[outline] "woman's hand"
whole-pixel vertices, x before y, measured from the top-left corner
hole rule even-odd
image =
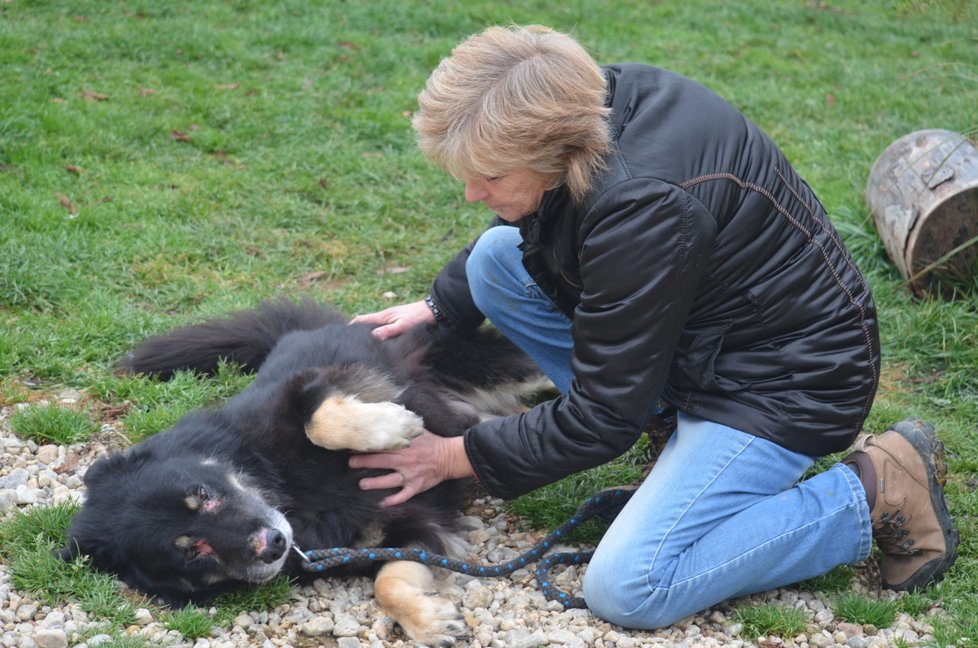
[[[378,312],[356,316],[350,323],[364,323],[378,326],[371,331],[374,336],[381,340],[395,337],[420,324],[435,324],[435,317],[423,300],[416,302],[395,306]]]
[[[440,437],[425,430],[420,436],[414,439],[408,447],[397,451],[354,455],[349,459],[349,466],[355,469],[370,468],[391,470],[392,472],[375,477],[363,478],[359,483],[361,490],[401,488],[398,492],[381,501],[382,506],[391,506],[403,503],[415,495],[429,489],[446,480],[472,476],[474,472],[466,454],[462,437]]]

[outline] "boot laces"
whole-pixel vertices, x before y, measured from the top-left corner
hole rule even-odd
[[[919,549],[913,549],[914,539],[907,537],[910,531],[903,527],[909,519],[898,509],[894,512],[884,512],[873,525],[874,537],[879,547],[884,553],[905,555],[912,556],[920,553]]]

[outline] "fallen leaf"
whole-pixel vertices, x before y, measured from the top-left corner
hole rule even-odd
[[[402,274],[410,271],[410,267],[402,266],[390,266],[383,269],[383,274]]]
[[[297,278],[296,281],[301,287],[308,287],[328,274],[324,271],[315,271],[317,272],[312,272]]]
[[[102,404],[97,406],[97,411],[100,418],[104,420],[116,420],[122,417],[130,411],[132,406],[130,402],[126,401],[118,405]]]
[[[187,134],[177,130],[170,130],[170,136],[175,140],[181,142],[192,142],[191,136]]]
[[[321,178],[318,182],[318,184],[322,189],[327,190],[329,187],[329,180],[326,178]]]
[[[227,84],[219,84],[214,87],[220,90],[233,90],[237,89],[240,85],[239,83],[231,83]]]
[[[76,215],[78,210],[68,197],[62,194],[58,194],[57,198],[62,207],[66,209],[71,215]]]
[[[59,104],[63,104],[66,103],[66,100],[62,98],[58,97],[54,97],[49,100],[53,103]]]
[[[75,165],[67,165],[63,167],[67,171],[76,175],[83,173],[83,168],[79,166]]]
[[[826,104],[827,106],[831,107],[836,106],[837,100],[834,94],[828,93],[825,98]]]
[[[107,101],[109,98],[109,96],[105,94],[90,90],[84,90],[79,93],[85,101]]]
[[[150,88],[140,88],[137,93],[141,96],[149,96],[157,94],[157,90]]]

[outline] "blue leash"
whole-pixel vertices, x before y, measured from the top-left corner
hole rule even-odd
[[[407,560],[475,576],[505,576],[532,563],[538,563],[534,575],[545,597],[560,602],[565,609],[587,607],[582,597],[573,597],[553,586],[548,576],[549,570],[556,565],[587,563],[593,554],[593,550],[577,552],[561,552],[548,555],[544,554],[582,523],[596,515],[610,522],[634,493],[634,489],[620,488],[603,490],[583,503],[573,516],[527,551],[512,560],[499,563],[485,564],[461,561],[417,548],[336,548],[303,551],[297,547],[292,546],[302,557],[302,566],[305,571],[320,572],[339,566],[365,564],[378,561]]]

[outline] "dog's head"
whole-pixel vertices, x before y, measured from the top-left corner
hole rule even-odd
[[[86,473],[87,500],[71,523],[67,544],[59,553],[66,561],[83,554],[90,557],[94,568],[113,573],[129,585],[174,606],[209,598],[243,583],[263,583],[280,573],[293,540],[291,525],[258,489],[246,483],[229,461],[214,457],[156,452],[139,444],[124,453],[117,453],[96,461]]]

